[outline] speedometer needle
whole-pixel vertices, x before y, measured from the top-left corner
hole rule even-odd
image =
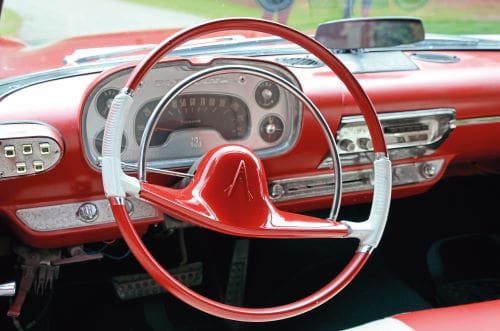
[[[175,130],[173,129],[165,128],[161,127],[157,127],[156,129],[155,127],[155,131],[160,131],[171,132]]]

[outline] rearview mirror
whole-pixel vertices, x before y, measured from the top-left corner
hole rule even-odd
[[[370,18],[348,19],[333,21],[324,23],[318,26],[315,37],[321,44],[330,49],[347,49],[368,48],[389,47],[415,43],[425,39],[425,35],[423,25],[421,20],[417,18],[407,17],[383,17],[381,18]]]

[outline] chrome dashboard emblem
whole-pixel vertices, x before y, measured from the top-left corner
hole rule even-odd
[[[238,167],[235,174],[232,182],[229,186],[224,189],[224,192],[227,192],[227,197],[231,197],[237,185],[240,183],[244,185],[246,190],[248,201],[252,200],[253,198],[252,194],[251,194],[248,182],[247,171],[246,165],[244,160],[240,160]]]
[[[92,223],[98,218],[99,214],[99,210],[97,206],[93,203],[84,203],[78,208],[77,215],[79,219],[83,222],[88,223]]]

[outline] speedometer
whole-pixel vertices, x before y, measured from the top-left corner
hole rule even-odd
[[[177,130],[183,130],[197,128],[206,128],[216,130],[225,140],[236,140],[244,138],[249,132],[249,122],[250,118],[248,106],[239,98],[234,96],[223,94],[185,94],[173,99],[167,108],[162,114],[155,129],[149,146],[161,146],[166,142],[171,132]],[[135,121],[135,135],[138,145],[140,143],[146,124],[154,109],[160,100],[156,99],[145,104],[138,112]]]

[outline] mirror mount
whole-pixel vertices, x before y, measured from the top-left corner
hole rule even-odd
[[[367,18],[343,19],[320,24],[316,30],[315,39],[329,49],[333,49],[337,52],[345,52],[349,51],[374,48],[391,47],[407,44],[413,44],[425,39],[425,34],[423,24],[421,19],[413,17],[372,17]]]

